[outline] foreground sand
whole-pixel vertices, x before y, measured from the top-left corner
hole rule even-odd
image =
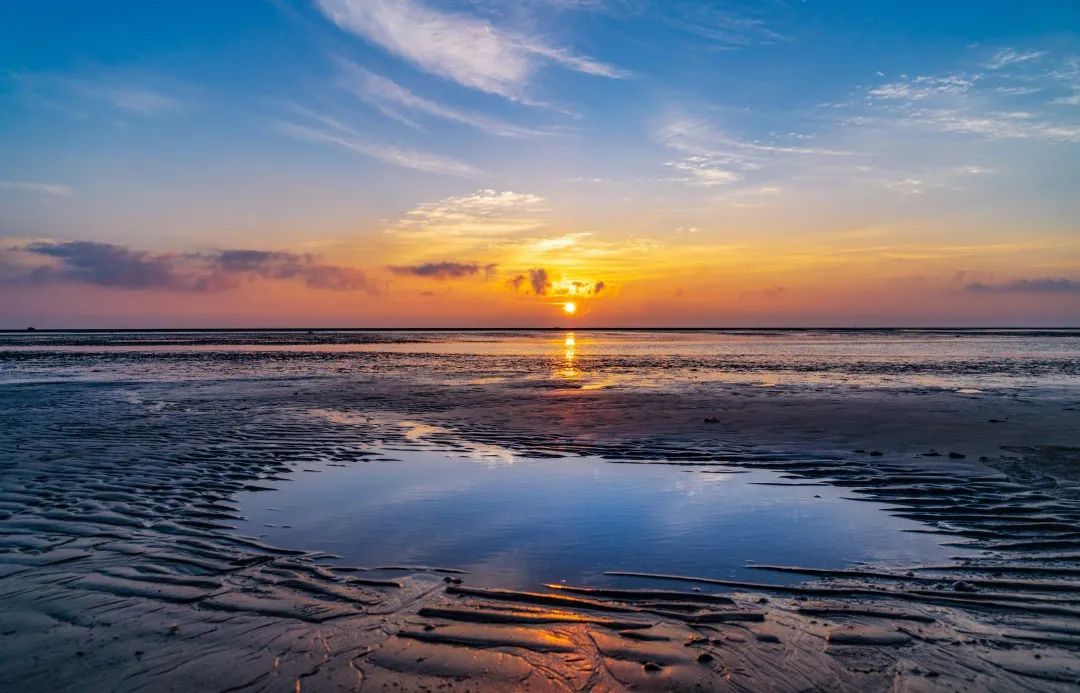
[[[1076,403],[1055,398],[965,397],[953,393],[767,389],[716,384],[691,392],[521,387],[513,384],[437,387],[396,379],[370,381],[342,378],[146,384],[65,384],[9,386],[0,391],[0,653],[0,688],[7,690],[220,690],[481,689],[878,690],[1075,690],[1080,678],[1080,495],[1076,491],[1080,438]],[[808,582],[796,587],[710,581],[707,576],[669,576],[670,589],[648,591],[539,585],[529,593],[491,589],[448,567],[404,567],[392,581],[297,547],[271,547],[232,532],[236,493],[321,459],[356,465],[371,455],[375,439],[400,445],[499,445],[525,455],[592,454],[617,462],[672,464],[672,473],[704,473],[735,467],[780,469],[793,483],[824,482],[849,488],[852,497],[882,501],[960,544],[986,549],[980,559],[900,570],[816,571],[814,566],[759,566],[804,574]],[[421,437],[395,422],[403,419],[436,425]]]

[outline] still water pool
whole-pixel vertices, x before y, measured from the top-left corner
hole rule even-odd
[[[616,464],[588,456],[553,459],[470,457],[434,450],[384,451],[388,459],[345,466],[311,465],[274,484],[276,491],[241,493],[242,533],[279,545],[338,554],[341,563],[368,567],[412,565],[466,569],[471,583],[512,588],[534,588],[546,581],[601,585],[617,583],[603,571],[616,570],[667,573],[758,581],[796,581],[800,578],[753,570],[749,562],[841,568],[857,561],[898,565],[944,561],[959,550],[941,546],[935,535],[902,531],[926,527],[914,521],[891,517],[880,504],[845,499],[852,490],[822,485],[795,485],[773,472],[645,464]]]

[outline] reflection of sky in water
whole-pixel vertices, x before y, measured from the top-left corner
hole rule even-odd
[[[935,332],[726,331],[694,332],[573,331],[533,332],[396,332],[322,333],[309,336],[292,333],[187,333],[179,336],[147,333],[85,336],[13,333],[0,334],[0,383],[58,379],[107,380],[125,379],[162,380],[216,378],[382,376],[399,372],[411,378],[444,384],[524,383],[590,389],[612,387],[680,388],[710,382],[730,382],[772,387],[834,387],[945,388],[973,394],[998,388],[1036,388],[1056,390],[1080,387],[1080,331],[987,333],[975,331]],[[176,338],[190,341],[185,344],[167,344]],[[78,346],[79,339],[102,342]],[[301,343],[305,341],[333,340],[335,343]]]
[[[241,511],[248,519],[238,530],[276,544],[341,554],[344,563],[368,566],[407,564],[466,568],[473,583],[532,588],[545,580],[601,584],[603,570],[634,570],[757,580],[789,579],[743,568],[746,561],[837,567],[856,561],[908,563],[943,560],[958,550],[941,548],[931,535],[899,532],[919,524],[890,517],[875,504],[842,500],[843,490],[824,486],[756,486],[747,482],[777,479],[771,472],[701,473],[671,466],[613,464],[590,458],[488,460],[452,458],[440,451],[392,452],[399,461],[358,463],[351,467],[321,467],[322,473],[298,473],[272,493],[250,493],[241,495]]]

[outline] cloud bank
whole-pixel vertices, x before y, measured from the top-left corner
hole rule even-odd
[[[213,292],[231,289],[255,280],[298,280],[309,288],[339,291],[369,290],[369,286],[364,273],[354,268],[325,264],[315,255],[244,249],[235,249],[201,253],[153,253],[111,244],[85,241],[61,242],[35,242],[6,249],[3,254],[21,254],[30,258],[30,264],[22,263],[8,281],[39,283],[73,282],[120,289],[150,289],[204,292]]]
[[[1074,293],[1080,294],[1080,281],[1064,278],[1035,278],[1031,279],[1019,279],[1003,283],[990,283],[976,282],[968,285],[967,290],[977,292],[1039,293],[1069,294]]]

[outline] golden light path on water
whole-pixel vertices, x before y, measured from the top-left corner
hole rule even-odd
[[[559,373],[560,377],[569,380],[576,380],[582,375],[576,365],[576,349],[577,341],[574,332],[567,332],[564,338],[563,343],[564,350],[563,352],[564,358],[562,367]]]

